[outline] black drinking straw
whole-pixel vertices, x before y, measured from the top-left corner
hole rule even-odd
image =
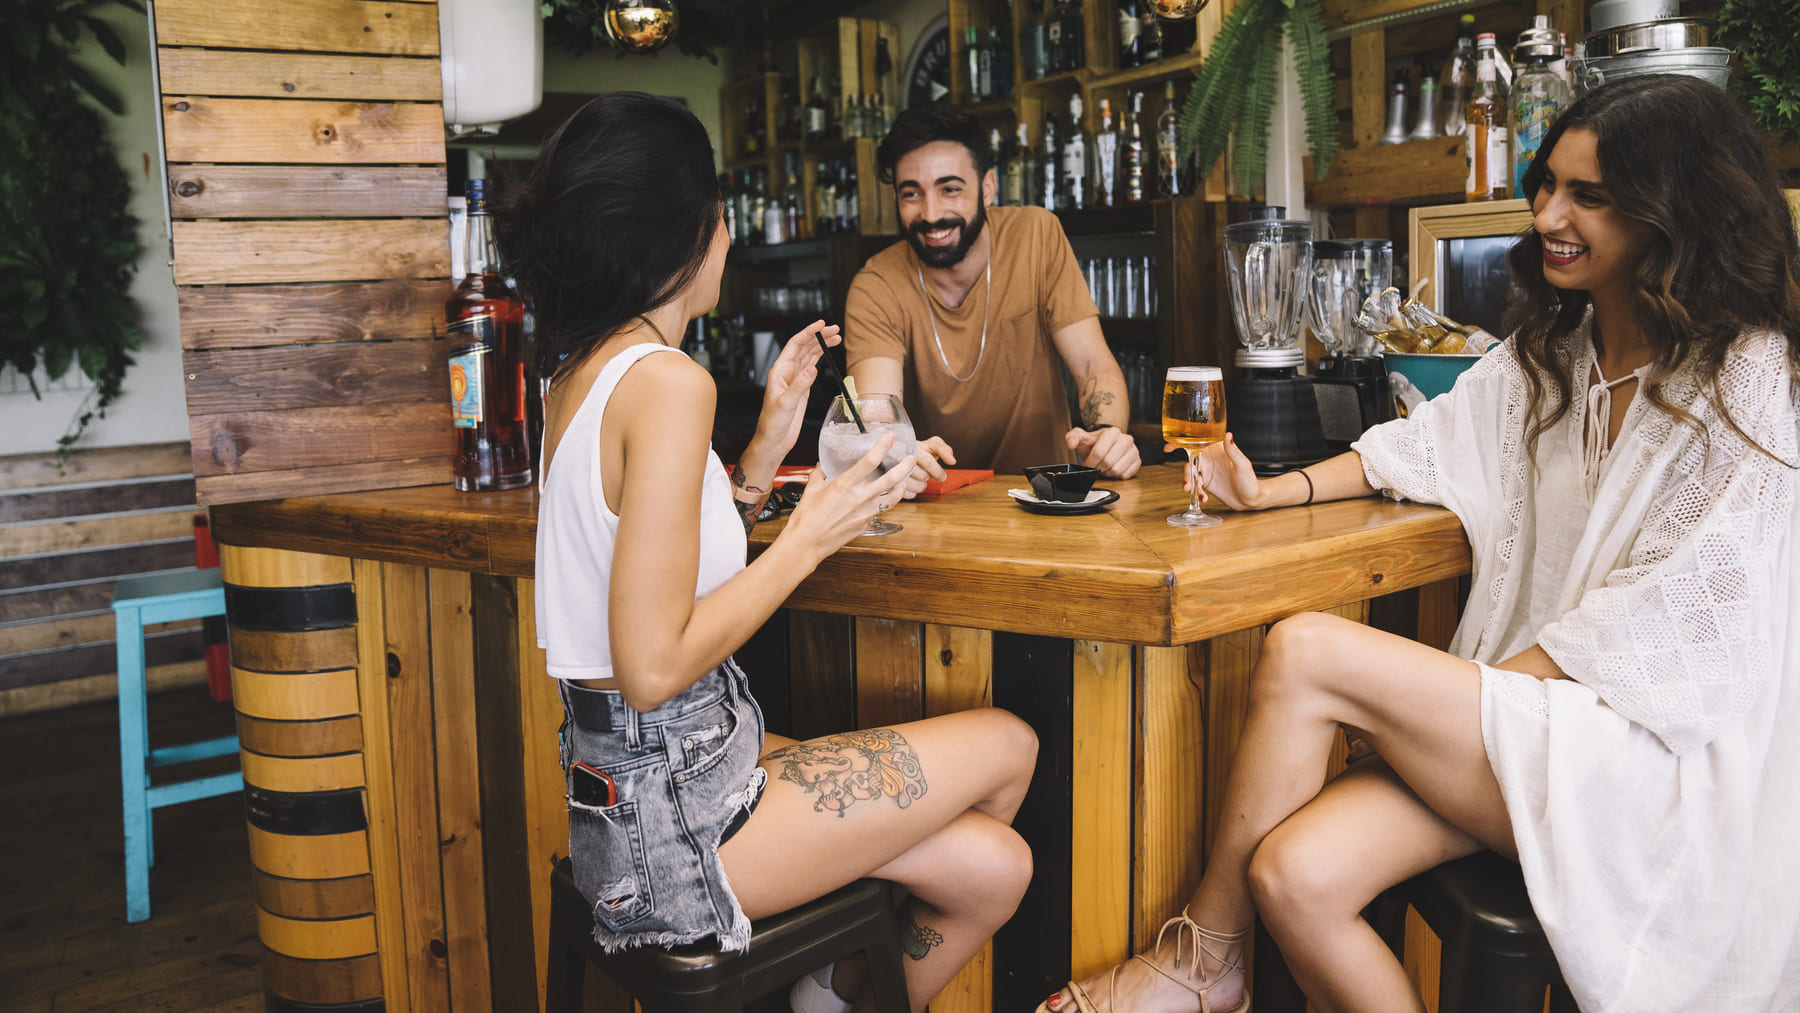
[[[822,357],[829,370],[838,376],[838,383],[843,392],[843,397],[855,423],[858,427],[860,433],[866,434],[867,431],[847,384],[847,378],[839,374],[834,360],[831,356],[822,336],[818,331],[812,332],[821,349]]]

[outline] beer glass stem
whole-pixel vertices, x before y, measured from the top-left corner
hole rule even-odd
[[[1190,481],[1190,504],[1189,511],[1190,515],[1198,515],[1202,514],[1201,503],[1201,481],[1197,465],[1198,449],[1191,448],[1187,450]]]

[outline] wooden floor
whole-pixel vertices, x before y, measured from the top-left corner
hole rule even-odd
[[[131,926],[124,921],[123,849],[116,705],[110,701],[0,721],[0,1011],[261,1011],[260,953],[241,794],[219,796],[153,810],[157,862],[151,871],[151,919]],[[190,688],[150,698],[152,745],[214,737],[233,732],[231,706],[211,702],[204,688]],[[182,772],[210,773],[236,765],[234,756],[193,765]]]

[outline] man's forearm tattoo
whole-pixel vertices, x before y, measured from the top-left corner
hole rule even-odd
[[[790,781],[815,796],[814,811],[835,813],[840,819],[854,803],[887,797],[903,810],[928,791],[918,756],[901,736],[888,729],[872,729],[838,734],[778,749],[763,758],[776,766],[781,780]]]
[[[1083,424],[1089,427],[1095,426],[1102,421],[1101,409],[1114,403],[1116,397],[1112,391],[1100,389],[1098,377],[1092,377],[1084,384],[1080,404],[1080,412]]]
[[[762,507],[769,494],[769,490],[749,484],[746,476],[740,466],[734,465],[727,471],[733,487],[733,503],[739,514],[747,534],[758,521]],[[754,499],[744,499],[742,493],[749,493]]]
[[[931,949],[942,944],[944,939],[941,933],[921,924],[914,918],[908,917],[906,925],[901,928],[901,945],[904,954],[915,961],[923,960]]]

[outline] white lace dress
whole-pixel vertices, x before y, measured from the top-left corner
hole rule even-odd
[[[1469,370],[1451,391],[1402,420],[1373,429],[1357,444],[1369,482],[1392,497],[1443,504],[1459,515],[1474,550],[1473,591],[1450,650],[1484,665],[1481,704],[1485,748],[1505,797],[1529,893],[1580,1007],[1592,1011],[1800,1010],[1800,586],[1796,472],[1733,435],[1687,369],[1665,384],[1666,398],[1701,422],[1702,433],[1634,396],[1616,444],[1598,460],[1587,457],[1588,404],[1582,399],[1539,442],[1535,469],[1524,452],[1526,394],[1522,371],[1509,341]],[[1779,335],[1746,334],[1728,356],[1721,382],[1732,418],[1763,447],[1786,462],[1800,462],[1800,400]],[[1535,645],[1541,645],[1570,679],[1547,681],[1486,667]],[[1565,345],[1575,376],[1587,377],[1595,355],[1585,325]]]

